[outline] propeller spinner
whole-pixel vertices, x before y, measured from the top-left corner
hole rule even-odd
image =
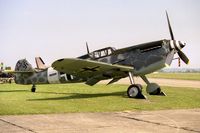
[[[179,57],[184,63],[189,64],[189,60],[188,57],[180,50],[187,44],[180,42],[182,41],[177,41],[175,40],[171,25],[169,19],[167,11],[166,12],[167,20],[170,34],[171,38],[171,39],[170,43],[171,49],[175,49],[177,52]]]

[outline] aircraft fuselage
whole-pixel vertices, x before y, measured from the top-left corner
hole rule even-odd
[[[134,68],[134,73],[132,73],[136,76],[139,76],[147,74],[162,68],[165,67],[165,63],[164,63],[167,56],[170,51],[170,40],[159,40],[161,41],[157,41],[138,45],[125,48],[116,50],[114,50],[109,53],[109,51],[105,51],[106,49],[98,50],[90,53],[91,54],[84,55],[78,58],[82,59],[95,60],[102,62],[113,64],[118,64],[122,65],[131,66]],[[69,83],[84,82],[85,80],[74,76],[69,74],[59,72],[55,70],[51,67],[48,68],[43,70],[36,71],[35,69],[33,73],[17,73],[15,77],[15,82],[18,84],[46,84],[65,83]],[[27,67],[25,66],[30,64],[29,63],[25,61],[21,61],[15,66],[22,67]],[[102,50],[106,53],[99,53],[97,52],[102,52]],[[107,77],[105,77],[105,79],[110,79]]]

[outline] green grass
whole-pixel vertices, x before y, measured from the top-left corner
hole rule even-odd
[[[102,85],[97,85],[92,87],[81,84],[43,85],[38,85],[36,94],[29,91],[31,86],[22,85],[10,84],[2,84],[0,87],[0,115],[28,114],[40,114],[55,113],[78,112],[107,112],[114,111],[137,110],[152,110],[171,109],[194,108],[200,108],[200,89],[190,88],[162,87],[162,90],[169,96],[151,96],[146,94],[145,89],[143,89],[144,94],[148,96],[148,100],[133,99],[127,98],[126,93],[127,85],[112,85],[108,86]]]
[[[152,78],[161,78],[174,79],[189,80],[195,80],[200,81],[200,73],[154,73],[147,75],[147,77]]]

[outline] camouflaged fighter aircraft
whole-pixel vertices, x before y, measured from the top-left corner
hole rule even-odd
[[[69,83],[73,83],[84,82],[88,85],[94,85],[100,81],[107,79],[112,79],[108,84],[114,83],[123,78],[129,77],[131,85],[128,88],[127,93],[128,97],[133,98],[146,98],[142,93],[142,86],[134,83],[133,76],[140,76],[144,81],[147,85],[146,90],[150,95],[165,95],[158,84],[149,82],[145,75],[151,73],[171,64],[175,54],[177,53],[184,63],[188,64],[189,60],[186,56],[181,50],[186,44],[179,41],[175,40],[169,20],[167,12],[166,11],[167,20],[171,38],[171,40],[166,39],[137,45],[125,48],[119,49],[108,47],[91,52],[90,51],[86,42],[87,50],[87,54],[76,58],[66,58],[60,59],[52,63],[52,67],[46,67],[44,63],[41,58],[36,58],[37,69],[33,69],[26,59],[19,60],[16,65],[15,69],[16,73],[15,78],[15,82],[18,84],[33,84],[31,91],[35,92],[36,89],[35,84]]]

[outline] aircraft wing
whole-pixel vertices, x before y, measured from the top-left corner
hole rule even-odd
[[[73,75],[86,81],[86,84],[90,85],[94,85],[95,84],[101,80],[113,78],[113,80],[109,83],[112,83],[120,79],[121,78],[126,77],[128,74],[128,72],[133,71],[133,67],[120,65],[112,64],[96,61],[90,60],[86,60],[75,58],[64,58],[66,59],[62,59],[55,61],[52,65],[52,67],[56,70],[60,72],[62,72]]]

